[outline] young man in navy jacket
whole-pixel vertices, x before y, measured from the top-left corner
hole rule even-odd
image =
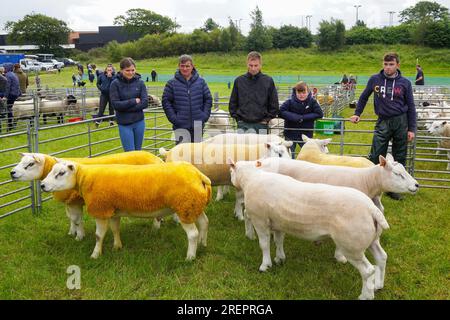
[[[411,82],[402,76],[399,69],[400,63],[398,54],[394,53],[388,53],[384,55],[383,64],[383,70],[370,78],[366,87],[358,101],[355,113],[350,119],[351,122],[358,123],[361,115],[367,103],[369,96],[374,92],[374,102],[375,112],[378,118],[375,128],[372,145],[369,158],[373,163],[378,164],[379,155],[386,156],[389,142],[392,138],[392,154],[395,160],[405,166],[406,165],[407,143],[414,139],[416,130],[416,113]],[[398,194],[387,194],[397,200],[401,198]]]

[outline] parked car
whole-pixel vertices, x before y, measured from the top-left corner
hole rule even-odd
[[[62,61],[65,65],[65,66],[69,66],[76,65],[76,62],[73,60],[69,58],[63,58]]]
[[[40,62],[52,65],[52,67],[56,69],[60,69],[64,67],[64,63],[62,62],[60,62],[55,59],[45,59],[47,60],[43,60]]]
[[[42,69],[42,65],[38,61],[31,59],[30,59],[24,58],[26,59],[21,59],[20,62],[21,69],[25,72],[32,72],[41,71]]]

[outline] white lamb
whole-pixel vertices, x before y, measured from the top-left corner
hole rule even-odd
[[[440,148],[444,148],[447,149],[447,156],[449,160],[446,170],[450,170],[450,124],[446,121],[434,121],[431,125],[429,129],[429,133],[433,134],[433,135],[442,137],[442,140],[438,143]],[[439,149],[436,153],[437,154],[439,153]]]
[[[245,197],[246,214],[253,224],[258,235],[260,247],[263,253],[263,260],[258,270],[265,271],[272,266],[270,251],[270,238],[273,231],[276,248],[275,263],[280,264],[286,259],[283,246],[284,237],[286,233],[311,241],[315,241],[330,237],[335,242],[337,252],[348,260],[361,273],[363,285],[360,299],[374,299],[374,291],[383,288],[387,255],[381,246],[379,239],[384,228],[388,230],[389,226],[382,213],[365,194],[355,189],[322,184],[304,183],[287,176],[269,172],[256,168],[254,162],[239,162],[231,165],[231,178],[234,185],[244,191]],[[364,255],[367,248],[375,258],[375,268]]]

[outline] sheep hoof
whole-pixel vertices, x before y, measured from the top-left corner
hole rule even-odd
[[[341,255],[337,256],[335,256],[336,260],[339,262],[344,264],[347,263],[347,258],[346,260],[345,256]]]
[[[84,235],[77,235],[75,238],[76,241],[82,241],[84,237]]]
[[[117,244],[119,245],[114,245],[113,249],[117,251],[122,249],[123,245],[122,247],[122,244]]]
[[[286,259],[286,257],[275,257],[275,259],[274,260],[277,265],[281,265],[284,264],[284,263]]]
[[[261,264],[260,268],[259,266],[259,271],[262,272],[266,272],[271,266],[272,265]]]
[[[97,259],[100,255],[101,254],[97,252],[93,252],[91,256],[92,259]]]
[[[370,294],[362,294],[357,298],[360,300],[373,300],[374,298],[374,293]]]
[[[251,240],[255,240],[256,238],[254,233],[252,232],[248,232],[250,233],[246,233],[246,237]]]
[[[189,255],[186,257],[186,261],[191,261],[195,260],[196,256],[194,255]]]

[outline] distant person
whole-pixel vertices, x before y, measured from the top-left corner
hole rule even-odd
[[[72,78],[73,86],[75,87],[77,84],[77,78],[74,73],[73,75],[72,73]]]
[[[415,81],[415,85],[424,85],[424,74],[422,69],[420,65],[418,64],[417,63],[416,68],[417,72]]]
[[[145,84],[140,75],[136,71],[136,65],[133,59],[129,58],[123,58],[120,63],[120,71],[112,82],[110,88],[110,102],[115,109],[119,132],[123,148],[126,151],[141,150],[144,137],[145,128],[144,109],[148,108],[148,96]]]
[[[28,76],[21,68],[19,63],[15,63],[17,64],[14,64],[14,72],[17,76],[19,80],[19,83],[21,94],[24,95],[26,94],[27,88],[29,85],[29,81]]]
[[[36,72],[35,78],[35,82],[37,89],[41,89],[41,79],[38,72]]]
[[[312,139],[315,120],[323,117],[323,112],[318,102],[313,97],[306,83],[302,81],[297,83],[293,89],[291,97],[282,104],[280,108],[280,117],[285,119],[284,128],[284,136],[286,140],[294,141],[291,147],[292,157],[295,157],[294,152],[298,143],[300,147],[304,144],[302,137],[302,133]]]
[[[260,53],[253,51],[248,54],[247,59],[247,73],[235,79],[229,102],[229,110],[230,114],[237,122],[238,129],[245,132],[251,130],[257,133],[268,133],[268,122],[272,119],[276,117],[279,111],[279,104],[277,91],[273,80],[270,76],[266,75],[261,72],[262,64],[262,57]]]
[[[76,78],[76,82],[78,87],[84,87],[86,83],[87,82],[83,81],[80,75],[77,75]]]
[[[156,82],[157,77],[157,73],[154,68],[151,72],[151,74],[152,82]]]
[[[7,102],[3,99],[7,84],[7,79],[4,75],[4,68],[2,67],[0,67],[0,118],[1,118],[5,117],[7,113],[6,103]],[[1,131],[1,121],[0,123],[0,133]]]
[[[162,98],[162,104],[164,111],[174,130],[176,143],[195,142],[202,142],[203,128],[210,116],[212,105],[212,97],[208,86],[204,79],[200,77],[194,65],[192,57],[186,54],[179,57],[178,69],[175,73],[174,78],[170,79],[165,86]]]
[[[19,80],[16,74],[13,73],[13,63],[4,63],[4,67],[6,74],[5,76],[7,80],[7,84],[6,85],[3,99],[6,100],[7,107],[7,111],[8,123],[7,131],[11,131],[13,128],[13,115],[12,110],[14,103],[21,94]]]
[[[112,65],[108,64],[105,70],[97,79],[97,87],[100,91],[99,111],[96,117],[103,117],[106,106],[108,103],[109,112],[109,116],[114,115],[114,109],[110,102],[109,93],[110,95],[110,87],[112,82],[116,77],[115,73],[113,70]],[[109,122],[111,126],[115,124],[112,117]],[[96,121],[95,123],[97,127],[99,126],[101,121]]]
[[[93,71],[91,70],[88,74],[88,78],[91,84],[93,84],[95,79],[95,76]]]
[[[374,164],[378,164],[380,155],[386,156],[390,139],[392,142],[392,154],[395,160],[406,167],[407,144],[414,139],[416,130],[416,112],[413,95],[411,82],[402,76],[399,68],[400,64],[398,53],[391,52],[386,54],[383,59],[383,69],[377,74],[371,76],[365,89],[358,100],[357,107],[354,114],[350,119],[351,122],[358,123],[371,94],[374,93],[374,104],[375,112],[378,117],[376,124],[371,148],[369,158]],[[394,193],[387,193],[387,195],[396,200],[401,200],[401,195]]]

